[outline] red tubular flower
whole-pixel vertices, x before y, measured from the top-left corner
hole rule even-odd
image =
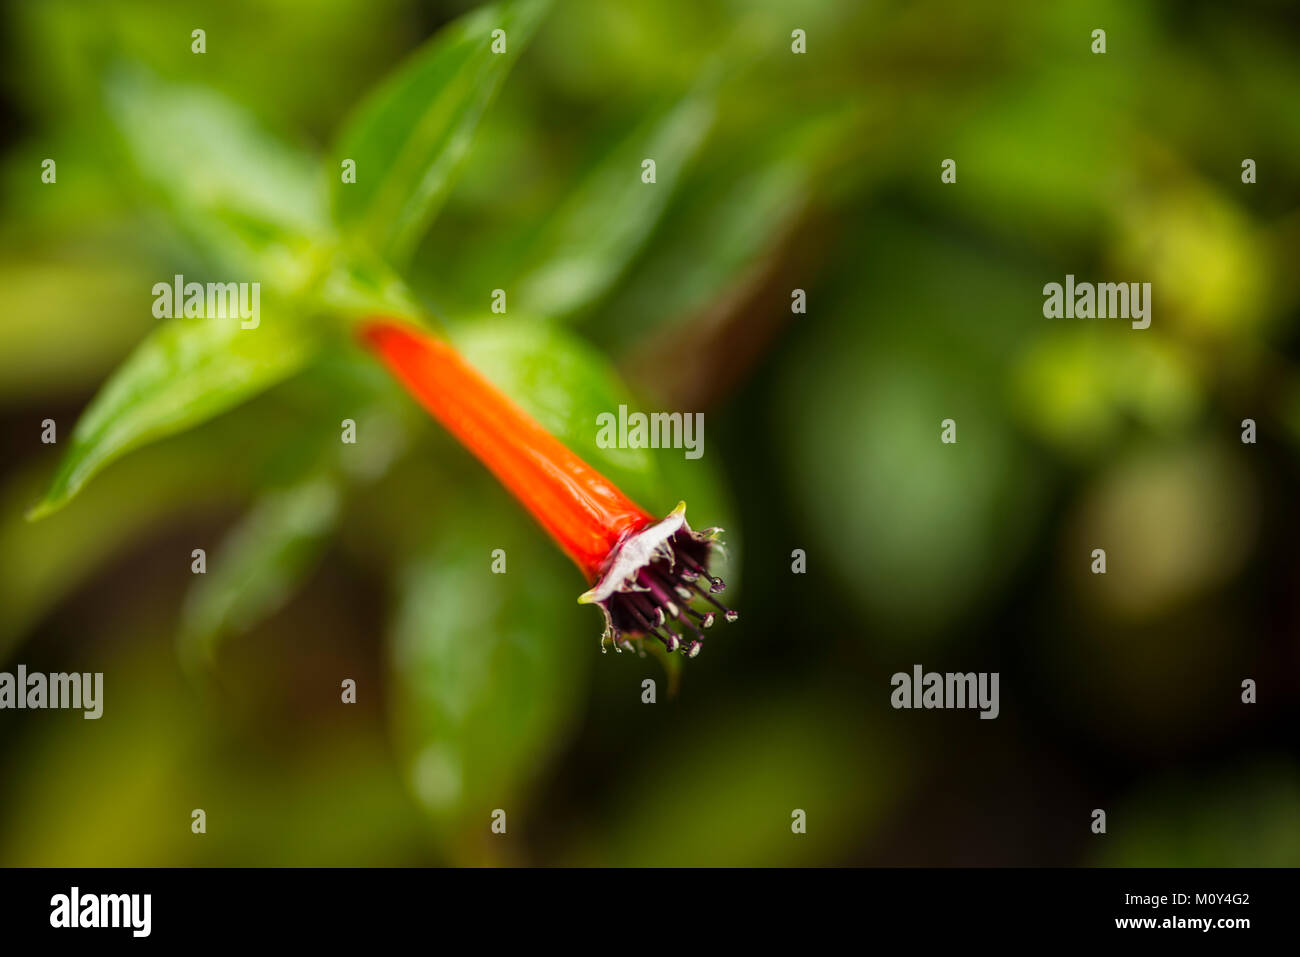
[[[564,445],[472,367],[445,341],[381,318],[364,324],[361,339],[380,357],[403,386],[521,502],[581,569],[591,587],[578,600],[599,605],[606,619],[601,648],[608,637],[618,650],[632,648],[628,635],[650,635],[693,658],[700,652],[704,631],[714,623],[715,613],[694,610],[690,602],[703,598],[732,622],[739,616],[713,597],[726,586],[707,572],[711,551],[719,545],[720,528],[694,531],[686,524],[684,502],[659,522]]]

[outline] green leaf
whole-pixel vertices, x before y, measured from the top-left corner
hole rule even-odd
[[[107,81],[109,109],[125,140],[128,153],[141,176],[162,196],[175,222],[210,255],[216,256],[226,265],[255,273],[250,278],[274,284],[282,296],[303,287],[318,271],[315,247],[331,235],[317,160],[271,137],[240,107],[208,89],[162,84],[142,69],[116,70]]]
[[[318,473],[292,487],[264,495],[211,558],[207,574],[199,577],[187,598],[181,640],[182,657],[191,664],[210,660],[222,637],[244,631],[279,608],[312,569],[338,519],[341,491],[334,481]]]
[[[347,124],[335,149],[334,164],[350,159],[356,163],[356,183],[343,183],[339,168],[331,170],[334,216],[345,233],[368,242],[375,251],[399,259],[406,256],[434,216],[450,189],[469,148],[475,127],[513,64],[527,44],[550,3],[546,0],[520,0],[485,7],[463,16],[438,34],[364,102]],[[506,52],[492,53],[493,30],[505,30]]]
[[[591,314],[588,327],[599,343],[618,354],[675,324],[700,321],[713,305],[743,299],[744,290],[763,279],[778,259],[778,248],[807,202],[812,175],[800,158],[779,155],[774,158],[760,157],[754,162],[730,162],[683,186],[634,272],[600,310]]]
[[[408,564],[400,579],[399,606],[390,643],[395,730],[413,793],[438,827],[452,854],[463,862],[480,862],[485,849],[469,844],[467,820],[487,822],[495,807],[522,814],[525,787],[546,763],[575,718],[581,690],[594,657],[601,625],[573,600],[582,587],[582,577],[529,524],[525,516],[506,507],[504,493],[469,497],[462,492],[454,506],[440,516],[439,545]],[[505,574],[492,574],[493,548],[504,550]]]
[[[386,263],[376,260],[372,255],[354,247],[346,251],[337,250],[329,268],[321,274],[314,301],[324,312],[349,318],[354,321],[376,315],[406,319],[424,327],[437,329],[439,325],[418,302],[414,294]]]
[[[740,535],[726,484],[715,464],[718,459],[706,418],[701,458],[687,459],[683,449],[605,448],[596,443],[601,413],[617,414],[621,404],[633,412],[643,409],[606,358],[565,326],[533,320],[495,317],[456,328],[452,337],[470,363],[515,400],[553,434],[650,512],[665,515],[683,499],[688,504],[688,519],[695,528],[719,526],[725,529],[728,555],[739,554]],[[714,570],[733,584],[739,579],[738,563],[723,557]]]
[[[520,404],[548,430],[636,499],[658,498],[664,494],[659,465],[650,449],[601,448],[596,442],[598,414],[617,411],[620,403],[635,408],[635,399],[603,356],[568,330],[549,323],[512,317],[490,319],[459,326],[452,334],[457,347],[473,366]]]
[[[129,450],[211,419],[294,374],[305,365],[315,349],[315,342],[287,323],[263,317],[257,328],[243,329],[237,320],[168,320],[149,336],[115,372],[82,415],[47,493],[28,515],[34,519],[49,514],[67,502],[92,475]]]
[[[533,241],[515,286],[519,306],[534,316],[560,317],[578,311],[609,289],[639,251],[660,218],[684,170],[704,140],[716,114],[712,88],[695,91],[666,111],[643,122],[606,154],[544,224]],[[655,183],[642,181],[644,159],[655,160]]]
[[[167,522],[237,507],[261,480],[267,461],[279,452],[275,429],[248,434],[236,422],[219,420],[169,442],[144,449],[109,470],[55,515],[34,524],[23,515],[49,484],[48,468],[33,462],[0,487],[0,606],[0,659],[7,660],[35,625],[113,556]],[[238,446],[238,458],[230,453]]]

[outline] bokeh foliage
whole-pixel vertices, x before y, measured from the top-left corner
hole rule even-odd
[[[9,119],[0,174],[0,387],[6,454],[0,513],[0,666],[106,671],[107,718],[7,714],[0,730],[0,863],[1295,863],[1297,717],[1294,490],[1300,385],[1295,362],[1300,181],[1300,28],[1282,4],[851,2],[521,0],[496,4],[275,0],[269,4],[50,0],[5,9],[3,103]],[[529,519],[350,342],[351,322],[376,310],[435,326],[554,432],[655,512],[686,499],[694,523],[726,527],[744,621],[676,675],[654,660],[596,654],[599,622],[573,602],[582,582]],[[913,664],[1003,672],[1003,717],[890,712],[888,676]],[[1042,319],[1040,288],[1066,274],[1155,284],[1153,328]],[[261,328],[151,318],[149,288],[173,276],[263,281]],[[706,409],[706,457],[596,447],[594,417],[619,406]],[[1108,849],[1087,844],[1088,811],[1112,807]],[[1112,567],[1105,580],[1086,574],[1087,552],[1106,542]],[[509,810],[512,841],[493,841],[486,822],[494,807]],[[1246,675],[1270,682],[1253,711],[1237,699]],[[340,676],[359,680],[358,705],[338,704]],[[209,810],[208,836],[189,835],[189,809]],[[58,446],[35,444],[44,417],[58,421]],[[809,811],[806,840],[788,832],[793,807]],[[508,55],[487,54],[488,32],[507,29]],[[58,159],[58,185],[39,184],[41,158]],[[208,575],[188,574],[193,547],[208,549]],[[1237,441],[1245,416],[1259,422],[1259,446]],[[945,417],[958,419],[958,446],[936,441]],[[794,287],[809,291],[809,314],[789,315]],[[507,290],[509,317],[489,313],[492,289]],[[488,575],[493,548],[507,550],[508,574]],[[791,549],[807,550],[808,575],[790,575]],[[358,160],[358,184],[339,183],[341,159]],[[1087,50],[1095,27],[1109,31],[1104,58]],[[656,158],[657,185],[639,182],[641,158]],[[357,421],[358,445],[338,443],[343,418]],[[640,704],[643,679],[659,681],[659,704]],[[1259,184],[1240,183],[1243,157],[1258,161]],[[807,30],[809,53],[790,54],[792,28]],[[958,159],[958,183],[938,182],[945,157]],[[189,52],[194,28],[207,29],[208,54]]]

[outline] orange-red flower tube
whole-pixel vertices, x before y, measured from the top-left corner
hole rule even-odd
[[[476,370],[449,343],[401,324],[381,319],[367,322],[362,328],[362,338],[414,398],[489,469],[528,510],[581,569],[591,586],[578,601],[600,605],[607,624],[600,643],[609,638],[616,648],[631,648],[629,636],[649,635],[659,639],[671,651],[680,650],[693,657],[701,649],[704,631],[714,623],[714,612],[699,612],[690,606],[698,598],[712,604],[730,622],[738,616],[713,597],[725,587],[720,579],[708,575],[707,566],[721,530],[692,531],[686,523],[684,502],[659,522],[546,430]]]

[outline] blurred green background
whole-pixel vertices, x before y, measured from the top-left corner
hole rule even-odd
[[[29,523],[81,413],[108,377],[153,329],[152,283],[211,269],[210,246],[176,228],[177,208],[206,201],[221,176],[259,178],[269,166],[233,138],[179,143],[207,158],[169,171],[170,196],[149,183],[171,136],[157,104],[175,102],[181,120],[229,100],[306,159],[275,168],[303,191],[337,175],[339,130],[371,89],[470,5],[377,0],[226,2],[12,2],[4,8],[0,264],[0,670],[105,672],[105,713],[0,712],[0,865],[309,864],[993,864],[1300,864],[1300,567],[1295,487],[1300,449],[1300,24],[1289,2],[1095,2],[566,0],[551,7],[483,116],[455,180],[393,271],[487,373],[655,512],[687,499],[693,523],[728,529],[730,597],[743,616],[679,671],[656,658],[598,654],[599,615],[574,603],[582,578],[501,489],[343,338],[325,340],[251,401],[113,461],[59,512]],[[594,448],[594,416],[619,404],[705,411],[705,456]],[[1001,672],[1001,717],[890,709],[890,676],[917,664],[936,670]],[[1152,325],[1042,318],[1042,286],[1064,277],[1153,283]],[[1089,574],[1092,548],[1107,548],[1108,575]],[[958,444],[939,444],[940,420],[958,421]],[[508,290],[508,316],[488,312],[495,287]],[[337,441],[345,417],[359,423],[355,448]],[[1108,834],[1089,833],[1092,808],[1107,809]],[[658,161],[655,187],[638,182],[644,156]],[[208,574],[190,574],[191,549],[207,549]],[[1259,703],[1240,703],[1242,679],[1259,681]],[[59,445],[40,444],[43,419],[58,422]],[[292,334],[331,323],[307,309]],[[495,808],[508,811],[507,837],[488,830]],[[506,549],[508,574],[490,574],[492,549]],[[807,315],[790,314],[793,288],[807,290]],[[207,811],[207,834],[190,833],[191,808]],[[57,184],[40,183],[44,157],[57,158]],[[357,680],[357,704],[340,703],[342,679]],[[641,703],[643,679],[659,682],[658,704]],[[1258,422],[1258,444],[1239,441],[1245,417]],[[791,834],[792,809],[807,811],[807,834]],[[957,160],[957,183],[940,184],[943,159]],[[791,550],[806,550],[807,574],[791,574]],[[1105,56],[1089,51],[1095,28],[1108,31]],[[206,29],[207,53],[191,53],[192,29]],[[807,31],[807,54],[790,52],[794,28]],[[1257,161],[1258,183],[1240,182],[1245,157]]]

